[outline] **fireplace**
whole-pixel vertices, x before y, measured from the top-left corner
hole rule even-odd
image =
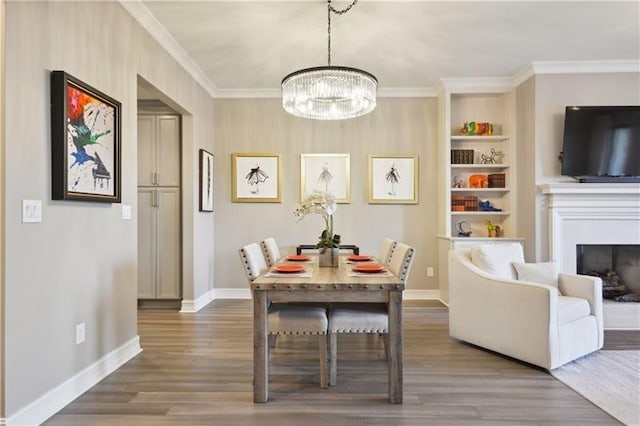
[[[627,249],[628,246],[640,246],[640,184],[553,183],[539,186],[541,191],[546,196],[549,259],[557,262],[561,271],[567,273],[584,273],[583,268],[584,259],[579,261],[580,255],[579,246],[610,246],[610,249],[595,248],[596,252],[586,256],[596,258],[601,264],[587,267],[592,270],[606,273],[607,269],[618,268],[614,263],[618,263],[636,248]],[[605,329],[631,329],[640,330],[640,303],[626,303],[604,298],[603,308]],[[639,265],[636,251],[635,261],[627,261],[635,264],[636,278],[627,278],[628,271],[615,271],[618,275],[622,275],[625,286],[633,289],[630,293],[638,293],[637,269]],[[625,247],[621,253],[618,249],[614,255],[608,251],[621,248]]]
[[[640,302],[640,245],[629,245],[609,244],[605,245],[595,244],[578,244],[576,248],[577,270],[578,274],[597,276],[601,278],[603,283],[603,297],[608,300],[612,300],[620,302]]]

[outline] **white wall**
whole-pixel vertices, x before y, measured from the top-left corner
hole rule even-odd
[[[518,175],[519,190],[521,194],[536,194],[534,198],[522,199],[521,202],[530,207],[519,210],[524,221],[523,235],[527,240],[528,255],[536,257],[530,261],[543,261],[549,259],[547,207],[544,198],[537,189],[538,185],[554,182],[564,182],[575,181],[571,178],[561,176],[560,162],[557,157],[562,149],[565,107],[569,105],[640,105],[640,73],[592,73],[590,74],[548,74],[536,75],[518,88],[517,96],[529,97],[529,101],[518,99],[519,113],[526,118],[525,122],[518,122],[519,141],[527,145],[523,147],[527,153],[527,158],[519,154]],[[532,122],[530,110],[534,109]],[[531,132],[528,136],[522,132]],[[536,216],[532,218],[527,215]]]
[[[358,244],[363,254],[378,254],[384,237],[402,240],[416,247],[416,257],[408,284],[408,290],[438,289],[437,277],[426,278],[426,266],[437,266],[436,232],[437,186],[436,178],[437,144],[437,100],[433,98],[382,99],[373,113],[359,118],[336,122],[318,121],[296,118],[284,112],[280,99],[243,99],[215,101],[216,178],[215,189],[216,231],[216,288],[247,289],[247,283],[238,255],[238,249],[245,244],[272,236],[278,241],[284,253],[291,253],[299,243],[315,244],[323,226],[321,218],[311,216],[298,223],[292,214],[300,200],[300,153],[349,153],[351,160],[351,204],[339,204],[335,217],[335,232],[341,235],[344,243]],[[283,172],[282,203],[231,203],[231,156],[232,152],[273,152],[282,154]],[[367,196],[368,176],[368,154],[419,154],[419,205],[369,205]]]
[[[199,147],[213,151],[213,100],[116,2],[8,2],[6,6],[5,35],[6,39],[5,100],[5,155],[2,167],[6,177],[5,208],[5,313],[3,322],[5,335],[5,368],[4,385],[7,417],[11,416],[112,351],[136,338],[137,210],[136,90],[138,74],[166,94],[187,114],[183,155],[183,168],[185,240],[185,297],[195,298],[213,287],[213,214],[197,213],[197,155]],[[51,70],[63,70],[122,102],[122,202],[133,206],[133,220],[121,220],[121,204],[51,201],[51,162],[49,104],[49,76]],[[36,224],[21,224],[21,199],[42,199],[43,222]],[[86,343],[75,346],[75,325],[86,322]]]

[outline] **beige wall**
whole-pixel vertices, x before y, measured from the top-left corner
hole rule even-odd
[[[518,189],[521,193],[520,202],[529,206],[528,210],[519,210],[524,220],[523,236],[527,238],[528,255],[535,254],[535,258],[530,260],[542,261],[549,260],[547,208],[544,197],[536,190],[538,185],[554,182],[576,182],[572,178],[561,176],[560,162],[557,157],[562,149],[565,107],[569,105],[640,105],[640,73],[596,73],[592,74],[554,74],[536,75],[518,88],[518,96],[524,96],[517,102],[525,122],[518,122],[518,143],[524,142],[527,156],[519,155],[518,172]],[[536,194],[535,199],[527,197],[527,193]],[[531,111],[533,107],[533,122],[531,122]],[[528,215],[536,215],[533,220]],[[535,223],[535,228],[530,227]]]
[[[74,376],[103,357],[136,337],[137,207],[136,91],[138,75],[166,94],[187,114],[183,156],[183,164],[186,298],[196,298],[213,286],[213,214],[197,213],[197,154],[199,147],[213,151],[213,100],[116,2],[7,2],[5,12],[6,61],[5,78],[6,121],[3,171],[6,177],[4,200],[6,209],[5,248],[5,374],[4,378],[6,413],[9,417]],[[50,181],[49,76],[51,70],[63,70],[122,102],[122,202],[133,206],[133,220],[121,220],[121,204],[51,201]],[[21,224],[21,199],[42,199],[43,222],[36,224]],[[75,325],[86,322],[86,342],[75,346]]]
[[[416,258],[408,284],[408,290],[438,289],[437,278],[426,278],[426,266],[437,266],[436,233],[437,185],[436,181],[437,105],[435,98],[419,98],[397,99],[381,98],[374,113],[355,119],[336,122],[307,120],[293,117],[284,112],[280,99],[257,99],[215,100],[215,129],[216,181],[215,185],[216,237],[216,287],[246,289],[247,284],[238,255],[238,250],[242,245],[271,236],[277,240],[284,254],[293,252],[296,245],[302,243],[315,244],[323,226],[321,217],[307,217],[298,224],[292,213],[300,201],[300,153],[349,153],[351,160],[351,204],[339,204],[335,217],[335,232],[341,234],[344,242],[360,245],[362,253],[378,255],[384,237],[401,240],[416,247]],[[368,169],[368,154],[418,154],[420,159],[419,184],[419,205],[369,205],[367,201]],[[231,156],[232,152],[274,152],[282,154],[283,173],[282,203],[231,203]]]

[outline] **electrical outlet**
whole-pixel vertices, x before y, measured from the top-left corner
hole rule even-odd
[[[76,345],[78,345],[84,342],[85,340],[85,323],[81,323],[76,325]]]
[[[433,277],[434,275],[434,268],[432,267],[428,267],[427,270],[427,276],[429,277]]]

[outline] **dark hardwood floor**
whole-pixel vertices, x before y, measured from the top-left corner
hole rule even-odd
[[[252,398],[252,316],[250,300],[217,300],[196,314],[181,314],[172,310],[149,309],[139,311],[139,330],[143,352],[74,401],[47,421],[46,425],[259,425],[264,426],[367,425],[612,425],[618,422],[543,370],[448,337],[447,308],[435,301],[406,301],[404,308],[405,351],[404,358],[404,405],[387,404],[387,375],[382,340],[376,335],[340,335],[338,385],[327,389],[319,388],[316,338],[307,336],[281,337],[271,355],[270,368],[270,401],[265,404],[254,404]],[[640,332],[606,332],[605,349],[640,349]]]

